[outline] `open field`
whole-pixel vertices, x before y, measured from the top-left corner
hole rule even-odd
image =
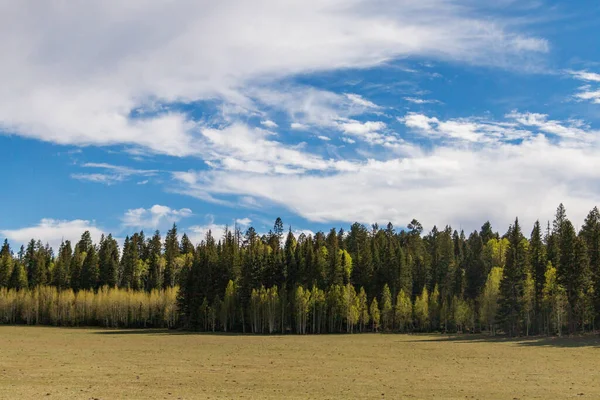
[[[490,339],[479,336],[393,335],[249,336],[172,333],[164,330],[127,331],[14,326],[0,326],[0,398],[95,399],[133,398],[184,399],[200,398],[213,399],[249,398],[258,399],[331,399],[336,398],[389,399],[531,399],[600,398],[600,340],[595,337],[572,339],[542,338],[520,340]]]

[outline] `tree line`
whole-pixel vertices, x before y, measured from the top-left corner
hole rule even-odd
[[[496,233],[488,221],[468,235],[449,226],[424,234],[421,223],[413,219],[405,229],[396,231],[391,223],[384,227],[352,224],[348,231],[334,229],[312,235],[285,233],[282,220],[278,217],[272,230],[261,236],[252,226],[244,232],[237,228],[226,230],[222,238],[214,238],[211,232],[195,247],[184,233],[180,240],[175,224],[163,240],[158,230],[147,239],[142,231],[125,238],[122,253],[112,235],[104,236],[96,246],[87,231],[75,245],[65,240],[56,253],[49,246],[33,239],[14,255],[6,239],[0,254],[0,298],[24,299],[23,294],[56,302],[35,293],[53,286],[57,293],[69,291],[73,309],[80,293],[101,294],[107,299],[118,294],[144,292],[164,296],[177,291],[176,306],[166,307],[168,315],[159,310],[160,322],[144,319],[148,313],[137,312],[135,322],[124,323],[123,317],[113,324],[102,323],[104,313],[98,311],[84,323],[117,326],[169,326],[195,330],[264,333],[314,333],[384,331],[501,332],[512,335],[572,333],[595,329],[600,313],[600,213],[596,207],[590,212],[578,232],[560,204],[553,221],[544,227],[536,221],[527,239],[517,218],[504,234]],[[3,322],[32,322],[18,314],[28,315],[30,302],[22,301],[15,307],[14,302],[0,301],[0,319],[3,307],[12,310],[12,320]],[[134,313],[136,308],[129,303],[122,315]],[[57,323],[49,317],[36,323]]]

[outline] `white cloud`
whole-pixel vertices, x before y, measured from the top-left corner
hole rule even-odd
[[[444,120],[417,113],[408,113],[405,117],[397,119],[418,134],[434,138],[440,138],[450,142],[456,142],[489,144],[524,139],[536,134],[529,129],[536,127],[539,133],[556,135],[564,139],[569,138],[575,140],[589,140],[590,134],[581,128],[579,122],[570,120],[568,126],[552,120],[548,120],[546,115],[531,113],[519,113],[514,111],[506,115],[509,121],[498,122],[481,118],[460,118]]]
[[[224,238],[227,227],[224,225],[211,223],[204,225],[198,225],[192,226],[186,229],[186,232],[189,238],[194,244],[198,244],[204,240],[205,240],[208,233],[210,231],[212,236],[217,242]]]
[[[56,252],[63,240],[70,240],[73,246],[80,238],[85,231],[89,231],[94,242],[98,243],[101,236],[104,232],[102,229],[97,227],[93,221],[83,220],[78,219],[74,220],[60,220],[45,218],[36,225],[19,229],[7,230],[0,230],[0,236],[5,237],[10,241],[13,247],[24,245],[32,239],[41,240],[43,244],[48,243]]]
[[[432,99],[425,99],[413,97],[404,97],[404,100],[416,104],[431,104],[440,103],[440,101]]]
[[[389,220],[401,226],[416,217],[428,227],[448,223],[457,228],[476,229],[487,218],[503,229],[518,215],[527,228],[538,218],[551,219],[556,205],[562,201],[568,208],[573,219],[580,222],[599,197],[600,159],[597,139],[598,133],[579,121],[555,121],[542,114],[511,112],[503,122],[473,117],[445,120],[420,114],[408,114],[402,121],[417,132],[447,139],[426,150],[415,145],[400,158],[332,161],[328,169],[287,176],[247,172],[233,173],[223,170],[189,171],[181,181],[182,193],[200,191],[216,198],[231,196],[257,199],[267,206],[274,204],[284,207],[312,221],[319,222],[344,221],[377,222],[384,223]]]
[[[340,125],[341,130],[345,133],[358,136],[362,136],[371,133],[377,132],[386,128],[386,124],[382,122],[378,121],[368,121],[363,123],[356,121],[351,121],[353,122],[344,123]]]
[[[246,217],[233,220],[231,224],[219,224],[215,223],[214,216],[210,215],[207,215],[208,221],[205,225],[196,225],[186,228],[185,231],[192,242],[197,244],[206,239],[207,234],[210,230],[212,236],[217,242],[225,237],[226,231],[233,231],[236,225],[242,232],[251,225],[252,221],[250,218]]]
[[[122,227],[131,228],[151,229],[170,228],[172,224],[177,222],[192,215],[192,211],[188,208],[183,208],[178,210],[165,206],[157,204],[147,209],[143,208],[131,209],[127,210],[122,219]]]
[[[329,137],[321,135],[317,136],[318,139],[325,141],[330,141],[331,139]]]
[[[320,170],[328,168],[329,164],[320,157],[292,148],[272,139],[274,135],[270,132],[240,124],[235,124],[222,129],[203,129],[202,134],[206,139],[210,152],[206,154],[207,164],[212,167],[238,171],[249,171],[265,173],[271,172],[290,173],[301,172],[305,170]]]
[[[246,218],[237,219],[235,220],[236,224],[237,224],[242,227],[246,227],[250,225],[252,222],[252,220],[251,219],[246,217]]]
[[[347,2],[332,0],[287,1],[284,6],[275,0],[202,2],[185,0],[174,5],[170,2],[108,0],[94,3],[46,4],[26,0],[3,4],[0,14],[0,54],[9,54],[0,65],[0,127],[3,132],[60,144],[83,146],[127,145],[150,152],[175,156],[204,155],[204,146],[198,125],[188,113],[168,109],[168,103],[213,100],[223,101],[223,109],[258,111],[248,95],[260,80],[262,87],[272,85],[274,81],[300,73],[372,66],[397,57],[415,56],[507,67],[525,64],[535,54],[548,51],[547,41],[517,31],[503,19],[473,8],[475,3],[460,4],[438,0],[421,2],[384,0],[375,7],[367,0]],[[371,107],[370,102],[355,95],[345,95],[354,106]]]
[[[590,101],[595,104],[600,104],[600,89],[595,90],[593,89],[588,85],[578,88],[581,90],[573,96],[578,99],[581,100]]]
[[[574,95],[575,98],[582,101],[589,101],[595,104],[600,104],[600,88],[594,88],[588,84],[580,87],[579,92]],[[588,82],[592,82],[596,84],[600,83],[600,74],[586,71],[576,71],[571,70],[566,71],[575,78],[575,79]]]
[[[294,122],[290,124],[291,129],[298,130],[304,130],[308,128],[303,124],[295,122]]]
[[[98,173],[75,173],[71,174],[71,178],[86,181],[111,185],[122,182],[133,176],[154,176],[158,172],[155,170],[147,170],[133,169],[128,167],[112,165],[105,163],[86,163],[81,166],[87,168],[101,169],[108,172]],[[144,184],[148,183],[148,179],[137,183],[140,184]]]
[[[568,70],[570,71],[566,71],[573,76],[576,79],[584,81],[596,82],[600,82],[600,74],[586,71],[584,70],[578,71]]]
[[[278,124],[271,120],[264,120],[260,122],[262,125],[268,128],[277,128],[278,126]]]
[[[357,94],[350,93],[346,93],[345,95],[351,102],[364,108],[365,109],[376,109],[381,108],[378,106],[374,103],[365,99],[361,96]]]
[[[585,141],[590,141],[597,132],[591,131],[582,121],[576,120],[569,120],[566,124],[553,120],[548,120],[548,116],[545,114],[533,113],[520,113],[513,111],[506,116],[512,118],[524,126],[531,127],[537,127],[540,131],[567,139],[573,139]]]

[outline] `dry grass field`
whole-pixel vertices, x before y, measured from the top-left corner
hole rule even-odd
[[[162,330],[130,331],[13,326],[0,326],[0,399],[151,399],[349,399],[565,399],[569,398],[600,399],[600,340],[592,336],[572,339],[542,338],[517,340],[493,339],[480,336],[394,335],[251,336],[196,334],[180,334]]]

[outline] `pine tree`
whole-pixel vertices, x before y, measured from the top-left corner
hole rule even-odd
[[[529,249],[532,276],[534,283],[534,309],[536,328],[536,332],[541,331],[542,327],[543,288],[545,283],[545,276],[547,263],[545,246],[542,240],[542,236],[541,227],[539,221],[536,221],[531,234]]]
[[[119,250],[117,242],[113,238],[111,234],[110,234],[100,242],[99,257],[99,286],[107,286],[113,288],[118,284],[119,261]]]
[[[27,278],[27,274],[24,267],[22,261],[18,260],[14,263],[8,285],[9,288],[17,290],[26,289],[28,286]]]
[[[4,243],[0,251],[0,287],[8,287],[10,276],[12,272],[13,265],[12,253],[9,245],[7,240],[5,239]]]
[[[81,288],[86,290],[95,289],[98,287],[99,268],[98,261],[98,254],[94,245],[89,247],[82,265],[81,274]]]
[[[164,245],[164,253],[165,263],[163,284],[163,288],[173,287],[176,282],[177,270],[177,266],[176,262],[177,258],[180,254],[180,250],[177,232],[177,225],[174,223],[172,228],[167,232]]]
[[[80,251],[80,246],[81,245],[77,244],[72,258],[71,259],[71,264],[69,270],[69,278],[71,288],[76,292],[81,288],[81,274],[84,261],[88,253]]]
[[[600,318],[600,213],[597,207],[594,207],[589,213],[586,218],[580,234],[584,240],[588,251],[588,256],[591,282],[594,289],[593,294],[593,303],[596,319]]]
[[[560,253],[559,264],[557,268],[557,274],[559,283],[565,288],[568,301],[568,317],[569,333],[575,332],[580,316],[581,303],[588,277],[589,263],[587,256],[587,250],[584,240],[576,236],[575,230],[571,222],[565,218],[562,223],[562,230],[560,236]]]
[[[503,324],[505,333],[514,336],[519,334],[523,319],[524,297],[524,284],[526,277],[527,255],[527,247],[526,240],[524,240],[518,220],[516,219],[514,225],[510,228],[508,233],[509,245],[507,252],[506,266],[503,271],[503,275],[500,285],[500,293],[498,313],[498,321]]]
[[[146,282],[146,290],[149,291],[163,287],[163,277],[164,261],[162,258],[162,245],[160,233],[157,229],[147,245],[148,253],[147,263],[148,265],[148,278]]]
[[[72,261],[72,251],[71,244],[69,240],[61,243],[58,254],[53,273],[53,277],[52,281],[53,285],[60,289],[66,289],[70,287],[70,268]]]

